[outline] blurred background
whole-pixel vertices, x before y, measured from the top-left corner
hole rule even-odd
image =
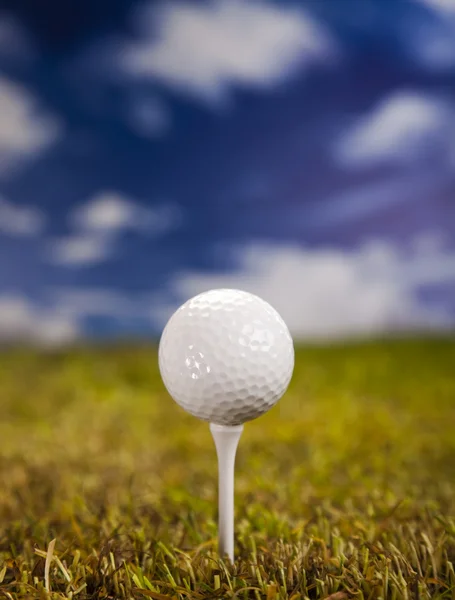
[[[0,14],[0,342],[24,341],[53,346],[81,339],[156,338],[173,310],[190,296],[213,287],[239,287],[260,295],[278,308],[297,340],[332,339],[410,331],[450,331],[455,326],[455,2],[451,0],[332,0],[299,2],[295,0],[128,1],[124,0],[2,0]]]

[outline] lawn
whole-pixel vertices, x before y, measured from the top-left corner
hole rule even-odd
[[[245,425],[236,460],[236,560],[234,565],[217,557],[217,477],[215,449],[208,425],[188,415],[169,398],[159,377],[156,348],[143,345],[79,348],[54,353],[20,349],[2,353],[0,363],[0,598],[201,599],[230,598],[245,599],[368,599],[455,598],[455,340],[434,338],[384,341],[298,348],[294,376],[287,394],[267,415]]]

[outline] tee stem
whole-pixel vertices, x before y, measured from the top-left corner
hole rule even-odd
[[[243,429],[243,425],[231,426],[218,425],[211,422],[210,428],[216,447],[218,462],[219,487],[218,494],[219,542],[219,555],[222,557],[227,554],[232,563],[234,560],[234,472],[235,458],[239,440]]]

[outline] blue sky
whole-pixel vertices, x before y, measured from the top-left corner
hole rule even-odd
[[[401,330],[453,328],[455,321],[455,3],[451,0],[332,0],[300,2],[261,0],[135,2],[120,0],[36,3],[31,0],[4,0],[0,12],[0,339],[19,338],[55,344],[85,336],[158,336],[169,314],[191,295],[215,287],[238,287],[260,294],[279,310],[297,339],[334,338]]]

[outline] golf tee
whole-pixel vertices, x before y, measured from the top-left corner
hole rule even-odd
[[[233,426],[224,426],[211,423],[210,428],[215,443],[218,460],[218,470],[219,484],[218,488],[219,526],[219,555],[222,557],[227,554],[231,561],[234,562],[234,472],[235,458],[239,440],[243,429],[243,425]]]

